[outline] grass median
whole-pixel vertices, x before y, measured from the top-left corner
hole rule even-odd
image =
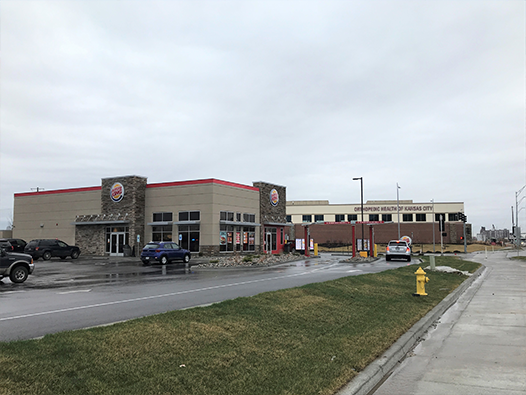
[[[104,327],[47,335],[43,339],[0,343],[0,394],[127,394],[215,394],[242,395],[303,394],[333,394],[394,343],[399,337],[466,279],[463,275],[428,272],[427,297],[412,297],[416,287],[415,272],[418,266],[412,265],[380,273],[346,277],[332,281],[226,301],[206,307],[171,312]],[[481,265],[452,257],[437,257],[435,263],[473,272]]]

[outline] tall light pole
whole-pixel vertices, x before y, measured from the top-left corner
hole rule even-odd
[[[521,193],[526,187],[526,185],[524,185],[520,190],[515,193],[516,203],[516,212],[515,210],[516,220],[515,222],[516,224],[515,230],[516,244],[518,250],[520,246],[520,239],[521,237],[519,225],[519,207],[518,207],[520,202],[518,199],[518,197]]]
[[[432,204],[432,211],[433,229],[433,253],[435,253],[435,218],[434,203],[434,199],[431,200]]]
[[[397,207],[398,225],[398,240],[400,240],[400,216],[399,199],[399,190],[400,188],[397,182]]]
[[[363,200],[363,177],[355,177],[357,178],[353,178],[353,180],[360,180],[361,186],[361,224],[362,222],[361,231],[362,229],[361,238],[361,247],[362,247],[361,251],[365,250],[364,245],[364,227]]]

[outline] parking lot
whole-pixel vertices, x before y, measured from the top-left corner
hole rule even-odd
[[[64,260],[56,258],[46,261],[40,259],[35,261],[35,270],[23,284],[14,284],[7,278],[0,280],[0,291],[20,289],[44,289],[77,286],[92,286],[120,282],[144,281],[153,280],[157,281],[180,275],[190,274],[191,270],[186,269],[185,264],[181,262],[174,262],[167,265],[158,265],[144,266],[139,257],[81,257],[75,260],[68,258]],[[191,260],[190,265],[195,265],[208,260],[199,259]]]

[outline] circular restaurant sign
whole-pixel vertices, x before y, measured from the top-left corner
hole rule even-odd
[[[119,202],[123,199],[124,195],[124,188],[122,184],[120,183],[114,183],[111,188],[110,191],[110,196],[113,202]]]
[[[279,201],[279,195],[276,189],[272,189],[270,192],[270,201],[273,206],[277,206],[277,205]]]
[[[412,239],[408,236],[402,236],[400,240],[405,241],[407,242],[410,247],[412,243]]]

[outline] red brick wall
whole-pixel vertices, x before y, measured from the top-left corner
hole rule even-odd
[[[346,245],[351,244],[352,236],[352,224],[314,224],[310,226],[310,234],[316,244],[330,244],[341,243]],[[400,223],[400,235],[411,237],[414,244],[423,243],[433,243],[433,223]],[[379,224],[373,225],[374,235],[374,240],[376,244],[385,244],[390,241],[398,238],[398,223],[389,223],[387,224]],[[463,222],[445,222],[445,231],[447,235],[443,239],[443,243],[456,244],[460,244],[464,242],[459,238],[463,235]],[[301,224],[297,224],[293,227],[297,238],[303,238],[304,232],[304,228]],[[435,223],[435,243],[440,243],[439,223]],[[361,234],[362,224],[355,224],[355,234],[356,238],[361,238]],[[466,237],[468,241],[471,240],[471,224],[466,224]],[[364,238],[369,239],[369,225],[364,224]]]

